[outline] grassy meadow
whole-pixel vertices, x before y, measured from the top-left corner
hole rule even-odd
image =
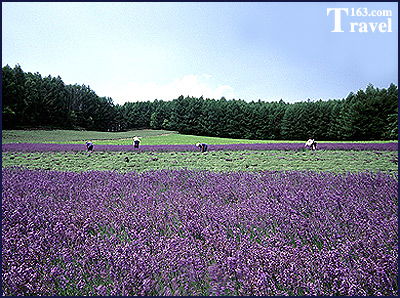
[[[131,140],[129,144],[132,144],[132,138],[137,135],[147,138],[148,137],[174,134],[177,132],[161,130],[141,130],[122,132],[110,132],[88,131],[62,130],[2,130],[2,143],[57,143],[61,144],[76,143],[82,143],[82,141],[91,140],[96,141],[107,141],[112,142],[116,140]]]
[[[2,134],[2,143],[48,143],[71,144],[80,144],[87,140],[92,140],[95,144],[102,145],[106,144],[111,145],[132,145],[132,140],[135,135],[141,137],[141,145],[164,145],[195,144],[199,142],[204,142],[210,144],[233,144],[272,143],[305,143],[306,140],[293,140],[289,141],[285,140],[255,140],[245,139],[225,138],[204,136],[184,135],[173,131],[159,130],[136,130],[124,132],[108,132],[86,131],[58,130],[4,130]],[[346,143],[383,143],[396,142],[398,141],[346,141]],[[317,140],[317,142],[332,143],[340,143],[340,142]]]

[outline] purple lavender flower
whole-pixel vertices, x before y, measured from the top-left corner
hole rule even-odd
[[[13,151],[29,152],[74,151],[82,151],[86,150],[85,144],[54,144],[32,143],[11,143],[7,144],[2,144],[2,152]],[[225,151],[250,150],[304,150],[304,144],[300,143],[265,143],[261,144],[239,144],[217,145],[209,145],[209,151],[218,151],[225,150]],[[134,148],[130,145],[96,145],[95,143],[94,150],[99,151],[135,151],[139,152],[148,151],[155,151],[159,152],[168,151],[198,151],[197,147],[193,145],[143,145],[138,149]],[[398,143],[318,143],[318,150],[369,150],[392,151],[398,150]]]

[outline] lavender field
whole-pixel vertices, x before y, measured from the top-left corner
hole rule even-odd
[[[345,175],[296,171],[214,173],[206,171],[156,171],[123,174],[105,171],[89,171],[81,173],[15,169],[3,169],[2,239],[3,255],[3,291],[5,295],[397,295],[397,202],[398,178],[382,173],[354,173]]]
[[[398,200],[398,143],[320,143],[317,152],[306,151],[303,144],[289,143],[211,145],[209,153],[201,154],[193,145],[143,145],[138,151],[127,145],[96,145],[93,154],[87,155],[83,144],[53,144],[3,143],[2,170],[2,291],[5,296],[18,295],[212,295],[354,295],[365,296],[396,295],[398,288],[397,280],[398,236],[397,216]]]

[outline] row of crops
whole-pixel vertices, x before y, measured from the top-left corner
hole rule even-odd
[[[12,151],[28,152],[65,151],[77,151],[86,150],[86,146],[83,144],[62,144],[28,143],[10,143],[8,144],[3,144],[2,147],[3,152]],[[294,143],[262,143],[258,144],[239,144],[217,145],[209,145],[209,151],[217,151],[224,150],[228,151],[247,150],[305,150],[304,144]],[[193,145],[142,145],[139,149],[135,148],[131,145],[95,145],[93,149],[100,151],[173,151],[198,151],[199,149]],[[398,143],[318,143],[318,150],[371,150],[394,151],[398,150]]]

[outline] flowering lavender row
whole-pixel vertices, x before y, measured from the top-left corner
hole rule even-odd
[[[86,150],[86,146],[83,144],[54,144],[32,143],[11,143],[2,145],[2,151],[40,152],[63,151],[79,151]],[[208,150],[213,151],[228,150],[232,151],[243,150],[302,150],[305,148],[303,143],[266,143],[262,144],[240,144],[218,145],[210,145]],[[156,151],[160,152],[165,151],[200,151],[195,145],[142,145],[139,149],[135,149],[133,146],[127,145],[95,145],[94,149],[98,151]],[[375,150],[394,151],[398,150],[398,143],[318,143],[318,150]]]
[[[142,173],[88,172],[83,173],[3,169],[2,240],[2,285],[4,295],[266,295],[397,295],[397,260],[398,254],[397,203],[398,177],[379,173],[359,173],[343,175],[309,172],[234,172],[225,174],[202,171],[155,171]]]

